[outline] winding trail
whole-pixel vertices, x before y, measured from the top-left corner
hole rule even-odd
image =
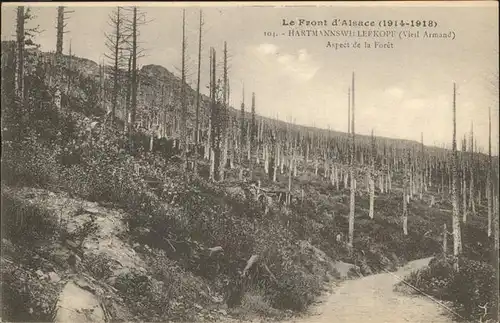
[[[446,323],[454,321],[446,314],[447,310],[432,300],[424,296],[406,295],[393,290],[394,286],[413,270],[427,266],[431,258],[426,258],[411,262],[394,273],[382,273],[344,282],[334,289],[333,293],[326,296],[325,300],[312,310],[312,315],[307,317],[294,319],[285,323],[324,323],[345,322],[400,323],[404,322],[421,323]]]

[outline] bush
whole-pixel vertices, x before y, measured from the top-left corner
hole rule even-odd
[[[150,275],[145,273],[133,270],[117,277],[114,285],[124,299],[136,319],[140,320],[155,321],[164,321],[166,317],[173,319],[193,320],[195,314],[199,311],[200,307],[206,305],[210,302],[210,298],[204,290],[205,287],[202,281],[198,278],[180,268],[175,262],[167,258],[163,252],[153,249],[152,253],[145,256],[150,269]]]
[[[243,313],[241,313],[243,317],[249,317],[253,314],[256,314],[260,316],[267,317],[279,318],[280,316],[279,311],[272,307],[269,300],[265,295],[265,292],[258,289],[252,289],[247,292],[243,297],[241,306]]]
[[[494,293],[492,287],[495,286],[495,271],[493,266],[483,262],[462,258],[459,261],[459,271],[454,270],[452,260],[440,258],[432,260],[427,268],[412,273],[404,280],[408,283],[431,295],[440,299],[453,302],[453,306],[458,313],[466,319],[477,320],[484,314],[484,310],[479,307],[486,304],[489,309],[487,316],[482,319],[494,318],[491,310],[494,300]]]
[[[2,319],[9,321],[21,321],[28,322],[53,321],[58,296],[61,290],[62,286],[40,278],[30,270],[27,270],[21,266],[2,262],[1,271],[1,281],[0,288],[2,291]]]
[[[459,272],[455,274],[454,278],[449,286],[449,293],[451,301],[458,305],[457,308],[462,315],[469,317],[477,318],[485,312],[478,306],[488,305],[489,310],[488,314],[486,318],[492,318],[493,316],[491,312],[494,302],[496,302],[493,287],[498,285],[495,276],[495,271],[494,267],[487,263],[473,260],[461,259]]]
[[[319,294],[324,281],[316,276],[304,272],[304,269],[296,265],[292,265],[287,271],[285,275],[279,275],[278,279],[278,283],[275,289],[268,292],[272,295],[272,303],[274,307],[281,309],[290,309],[296,311],[303,311],[308,307]]]
[[[95,279],[104,281],[105,280],[112,276],[113,273],[110,262],[105,256],[101,254],[97,255],[91,254],[87,254],[84,260],[84,266],[91,274]]]
[[[164,317],[168,317],[171,312],[171,307],[168,305],[170,300],[169,299],[168,294],[163,291],[164,285],[149,276],[136,271],[131,271],[117,277],[114,286],[118,291],[120,295],[124,298],[125,302],[133,315],[139,320],[158,321]]]
[[[1,201],[2,207],[1,217],[2,221],[2,236],[18,244],[33,248],[36,241],[48,241],[58,233],[58,223],[52,219],[54,218],[47,210],[15,197],[2,189]]]
[[[51,187],[56,186],[59,181],[59,177],[61,168],[57,161],[57,149],[52,149],[37,142],[35,137],[30,137],[18,143],[6,143],[4,146],[4,159],[2,165],[2,179],[6,184],[11,185],[46,187]]]

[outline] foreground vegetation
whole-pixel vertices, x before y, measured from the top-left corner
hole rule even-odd
[[[431,294],[453,302],[463,319],[477,319],[479,306],[489,303],[485,317],[494,317],[495,293],[488,292],[499,259],[491,256],[496,250],[492,221],[498,217],[498,199],[492,179],[499,173],[492,170],[492,158],[464,148],[460,155],[460,187],[464,195],[463,219],[453,226],[453,241],[445,226],[458,219],[457,180],[457,154],[413,142],[357,136],[354,131],[354,73],[349,99],[353,112],[349,135],[308,128],[255,116],[255,100],[249,115],[243,101],[240,113],[227,105],[227,69],[220,81],[215,78],[215,49],[211,50],[210,98],[187,88],[184,73],[180,81],[162,67],[148,66],[138,71],[136,43],[130,48],[131,67],[125,72],[116,65],[107,79],[104,66],[63,54],[59,44],[56,55],[36,51],[25,53],[22,28],[17,41],[2,43],[2,295],[2,320],[53,320],[62,285],[76,274],[91,279],[93,292],[101,297],[110,320],[142,320],[149,321],[214,319],[218,316],[262,316],[276,319],[306,311],[329,281],[342,279],[338,262],[350,264],[350,276],[367,275],[396,268],[409,260],[448,253],[447,244],[455,248],[453,261],[436,259],[429,268],[412,275],[407,281]],[[101,251],[100,240],[113,241],[119,247],[109,247],[112,252],[95,253],[89,245]],[[163,105],[165,89],[180,94]],[[197,108],[187,106],[187,98],[196,98]],[[126,89],[117,89],[119,76],[127,84]],[[25,15],[21,9],[18,24],[24,26]],[[196,127],[188,127],[188,120],[196,119]],[[198,121],[201,100],[203,123]],[[142,79],[141,92],[135,77]],[[154,104],[161,97],[162,105]]]
[[[498,285],[495,276],[495,271],[494,267],[483,261],[473,260],[465,257],[461,258],[459,263],[460,269],[458,271],[454,268],[452,259],[441,257],[432,260],[429,267],[412,273],[404,281],[399,284],[397,288],[404,287],[407,283],[417,288],[419,290],[409,289],[413,293],[419,294],[423,292],[441,301],[450,302],[453,309],[452,315],[459,321],[466,321],[495,322],[492,309],[496,300],[494,288]]]

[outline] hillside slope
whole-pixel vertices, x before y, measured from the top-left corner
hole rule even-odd
[[[403,232],[402,168],[395,167],[391,190],[376,187],[375,218],[369,218],[369,196],[363,186],[356,190],[354,248],[347,247],[349,186],[326,176],[327,168],[319,164],[299,168],[289,193],[295,197],[288,204],[272,192],[282,192],[292,174],[288,166],[276,172],[276,181],[272,180],[262,162],[254,166],[252,179],[260,179],[260,187],[239,178],[235,170],[228,166],[228,174],[224,181],[214,183],[203,172],[198,176],[184,170],[179,160],[158,152],[129,153],[123,130],[107,124],[105,106],[98,98],[99,78],[93,62],[81,59],[81,67],[75,68],[70,90],[63,94],[60,107],[54,98],[55,88],[68,85],[67,80],[43,55],[33,56],[33,66],[26,71],[26,102],[21,102],[7,91],[2,93],[2,314],[3,319],[22,321],[63,319],[79,311],[76,320],[87,314],[103,320],[178,321],[213,320],[220,316],[282,318],[305,311],[325,289],[325,283],[394,269],[410,260],[441,254],[442,226],[450,220],[450,198],[434,184],[419,197],[413,196],[408,206],[408,235]],[[465,256],[479,260],[488,259],[490,242],[486,234],[486,206],[483,198],[477,206],[477,216],[471,216],[463,230]],[[178,84],[171,74],[156,65],[142,68],[142,93],[146,93],[150,81],[153,99],[158,84]],[[72,307],[65,295],[81,295],[85,311]],[[2,66],[2,90],[14,80],[11,70]],[[346,179],[348,165],[334,164]],[[366,166],[360,165],[357,177],[362,184]],[[199,163],[208,170],[208,161],[200,158]]]

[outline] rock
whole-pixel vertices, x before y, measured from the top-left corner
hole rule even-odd
[[[314,257],[319,261],[321,262],[325,262],[328,257],[325,253],[325,252],[318,248],[314,246],[309,242],[307,241],[302,240],[298,242],[298,243],[302,250],[306,251],[307,250],[313,253]]]
[[[75,249],[79,247],[77,243],[71,240],[66,240],[65,242],[70,248],[74,248]]]
[[[44,278],[45,276],[45,275],[42,270],[39,269],[35,272],[39,278]]]
[[[70,256],[70,252],[68,249],[64,248],[58,248],[53,251],[53,260],[56,265],[62,267],[67,267],[68,265],[67,261],[69,254]]]
[[[10,240],[3,238],[2,239],[2,245],[3,253],[8,250],[13,252],[15,250],[14,246]]]
[[[96,296],[90,292],[81,288],[73,282],[68,282],[63,289],[59,297],[57,304],[54,322],[72,322],[76,323],[91,322],[105,322],[105,315],[101,307],[101,305]]]
[[[351,264],[340,261],[336,261],[333,266],[339,274],[340,274],[341,278],[347,278],[350,270],[358,271],[359,269],[359,267]]]
[[[234,198],[238,197],[245,198],[246,196],[244,189],[238,186],[234,187],[230,187],[226,188],[226,193],[230,196]]]
[[[48,275],[49,279],[53,282],[56,283],[60,281],[60,277],[54,272],[50,272]]]
[[[91,214],[98,214],[99,212],[100,211],[96,208],[92,207],[87,207],[83,209],[85,210],[84,211]]]

